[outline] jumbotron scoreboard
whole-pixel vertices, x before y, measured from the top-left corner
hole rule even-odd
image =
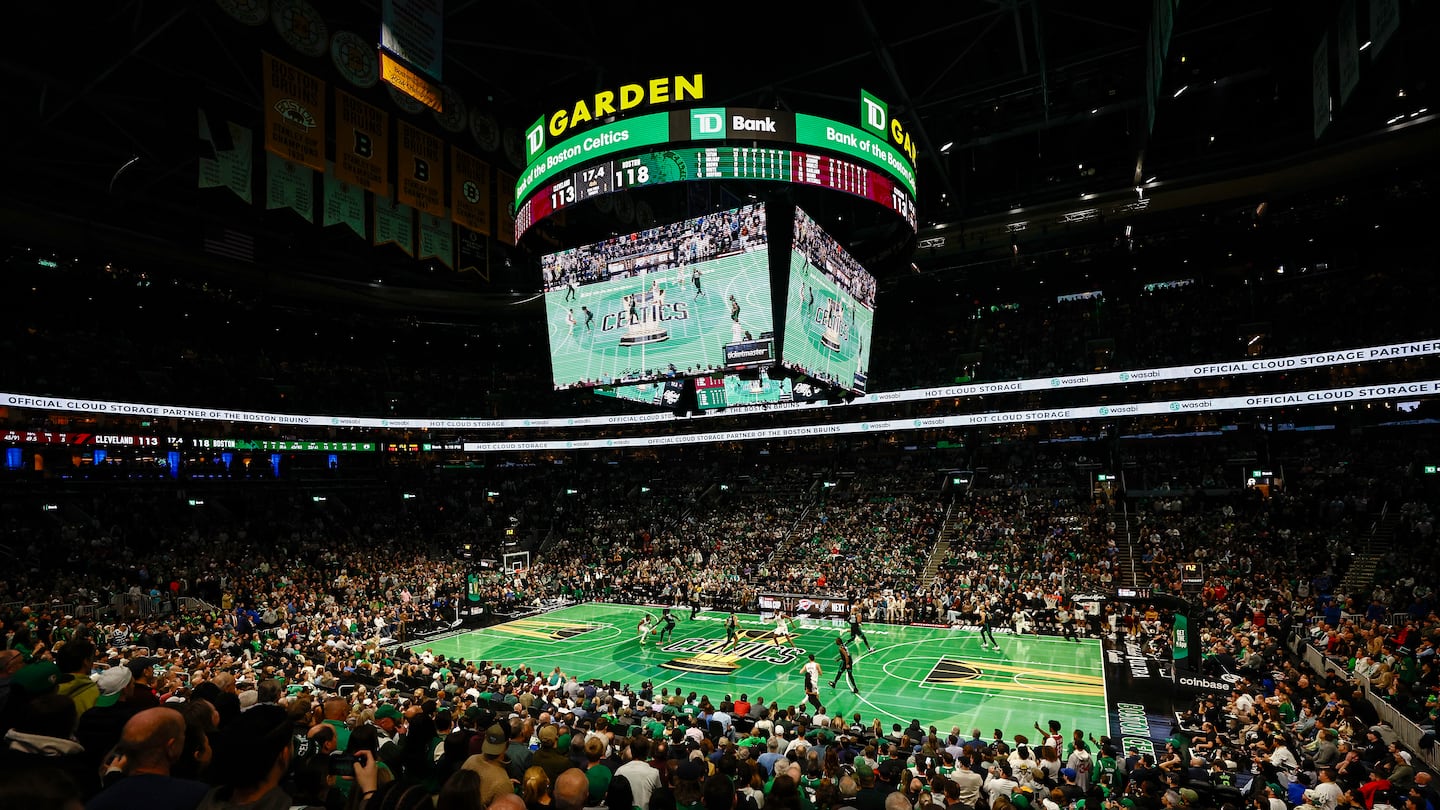
[[[798,185],[821,187],[858,196],[892,210],[915,227],[914,197],[901,185],[877,170],[834,156],[788,149],[734,146],[666,149],[599,162],[581,167],[538,189],[536,194],[521,205],[515,214],[517,235],[557,211],[598,196],[642,187],[695,180],[744,180],[786,182]]]

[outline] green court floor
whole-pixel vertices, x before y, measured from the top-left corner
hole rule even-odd
[[[887,729],[893,723],[908,724],[912,718],[946,732],[953,726],[982,729],[985,739],[998,727],[1008,739],[1018,733],[1037,738],[1032,725],[1058,719],[1064,729],[1107,734],[1106,700],[1100,644],[1094,640],[1069,641],[1057,638],[997,636],[1002,651],[983,650],[974,631],[872,624],[864,627],[874,651],[869,653],[858,640],[851,645],[859,694],[852,694],[843,681],[833,690],[828,685],[836,670],[836,637],[849,638],[845,625],[795,623],[797,651],[775,647],[770,624],[753,615],[740,615],[742,642],[736,650],[724,652],[724,613],[705,611],[691,622],[688,609],[675,610],[679,621],[671,638],[662,644],[654,634],[641,647],[636,627],[644,613],[659,617],[661,610],[590,602],[416,646],[446,656],[530,666],[547,672],[557,665],[567,674],[618,682],[637,688],[647,678],[660,687],[708,695],[716,704],[726,694],[797,706],[805,701],[801,668],[812,651],[822,668],[821,700],[829,713],[860,714],[867,725],[877,716]]]

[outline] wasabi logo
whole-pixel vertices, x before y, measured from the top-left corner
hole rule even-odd
[[[861,430],[864,431],[869,430],[870,427],[868,423],[862,423],[861,426]]]
[[[1177,411],[1181,410],[1181,405],[1177,402],[1171,402],[1169,405],[1169,410],[1173,411]]]
[[[1052,378],[1050,381],[1050,385],[1053,387],[1058,387],[1062,384],[1059,378]]]
[[[332,425],[338,425],[341,423],[340,422],[339,418],[332,417],[331,421]]]
[[[913,421],[913,425],[916,427],[921,427],[923,423],[922,424],[922,420],[917,419]]]
[[[1107,416],[1109,413],[1109,408],[1103,406],[1099,408],[1098,414],[1101,416]]]
[[[1121,372],[1118,378],[1120,382],[1128,382],[1130,378],[1129,372]]]
[[[701,108],[691,111],[691,140],[721,138],[725,137],[725,108]]]

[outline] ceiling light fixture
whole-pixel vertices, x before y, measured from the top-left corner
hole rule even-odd
[[[1185,85],[1180,88],[1173,94],[1172,98],[1178,98],[1188,89],[1188,85]]]

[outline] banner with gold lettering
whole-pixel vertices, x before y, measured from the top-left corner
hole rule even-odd
[[[334,164],[335,174],[339,180],[383,196],[388,194],[391,181],[389,175],[388,113],[336,88],[335,93],[335,139],[336,159]]]
[[[452,223],[448,218],[437,217],[422,211],[419,215],[420,224],[419,259],[436,258],[449,269],[454,269],[454,244]]]
[[[308,222],[314,223],[313,171],[307,167],[283,159],[272,153],[267,153],[267,174],[268,178],[266,204],[267,210],[286,208],[293,210]]]
[[[406,205],[376,194],[374,198],[374,245],[394,244],[410,256],[414,257],[414,224],[413,209]]]
[[[399,143],[397,149],[397,199],[401,202],[440,217],[445,215],[443,188],[444,174],[443,140],[402,121],[399,130]]]
[[[508,245],[512,246],[516,245],[515,228],[515,221],[513,213],[515,199],[514,190],[516,179],[514,175],[501,171],[497,171],[496,186],[497,199],[496,204],[496,238]]]
[[[253,134],[251,129],[233,123],[221,121],[216,124],[227,127],[232,148],[226,150],[216,149],[210,124],[203,109],[199,111],[199,139],[209,146],[208,152],[213,152],[214,158],[202,151],[199,161],[199,188],[225,187],[246,203],[252,203]]]
[[[325,83],[316,77],[299,70],[268,53],[262,53],[265,106],[265,149],[287,160],[307,166],[321,172],[325,171],[325,149],[326,127]]]
[[[362,239],[367,237],[365,229],[365,191],[359,187],[339,180],[333,171],[327,171],[324,180],[324,199],[323,226],[327,227],[339,224],[347,226]]]
[[[491,224],[492,210],[492,176],[491,165],[453,146],[451,152],[451,186],[452,218],[456,224],[488,236],[494,233]]]

